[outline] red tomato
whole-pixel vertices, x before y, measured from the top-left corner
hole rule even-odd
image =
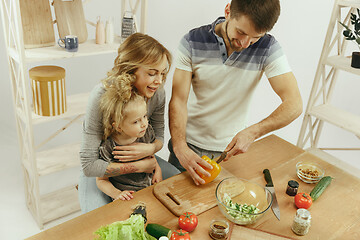
[[[308,209],[312,204],[312,199],[310,195],[306,193],[299,193],[295,196],[294,201],[295,199],[295,205],[299,208],[303,208]]]
[[[178,222],[180,228],[188,232],[192,232],[196,227],[198,223],[198,219],[196,215],[194,213],[190,212],[185,212],[179,217]]]
[[[190,236],[189,233],[181,229],[180,230],[176,230],[173,232],[172,232],[171,236],[171,240],[190,240]]]

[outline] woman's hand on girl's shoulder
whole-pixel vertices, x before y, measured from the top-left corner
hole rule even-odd
[[[114,151],[111,153],[113,154],[115,159],[117,159],[122,162],[138,160],[150,155],[154,154],[155,150],[155,145],[151,143],[142,143],[137,142],[124,146],[116,146],[114,147]]]

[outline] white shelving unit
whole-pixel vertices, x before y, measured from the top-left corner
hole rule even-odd
[[[25,182],[25,193],[27,206],[41,230],[45,223],[79,210],[80,208],[78,201],[77,192],[75,186],[69,186],[45,195],[40,195],[39,182],[40,177],[56,173],[71,168],[76,167],[80,165],[79,155],[80,143],[68,144],[54,148],[41,151],[37,150],[50,140],[54,138],[73,123],[78,122],[85,113],[88,93],[80,93],[75,95],[67,96],[67,103],[68,109],[66,113],[55,117],[44,117],[36,115],[32,108],[32,99],[29,88],[30,81],[28,77],[28,64],[33,63],[103,54],[115,53],[121,41],[120,37],[116,38],[113,44],[97,45],[94,40],[88,40],[84,43],[80,44],[78,52],[70,53],[65,51],[54,43],[54,46],[40,48],[28,49],[24,49],[23,31],[21,20],[20,7],[19,0],[1,0],[1,15],[8,58],[10,76],[18,137],[19,141],[22,166]],[[35,146],[33,126],[53,122],[57,120],[63,120],[67,122],[64,126],[60,128],[43,142]],[[131,10],[134,14],[141,5],[140,32],[145,32],[146,26],[146,20],[147,0],[136,0],[135,7],[130,4],[130,12]],[[122,13],[126,10],[128,10],[126,0],[122,0]]]
[[[356,13],[356,8],[360,8],[360,0],[335,0],[333,10],[327,32],[321,55],[314,80],[307,107],[305,113],[297,145],[303,149],[307,143],[310,143],[310,151],[322,158],[326,158],[332,162],[340,162],[332,160],[327,153],[322,152],[322,150],[360,150],[360,148],[318,148],[318,144],[322,131],[324,123],[326,122],[354,134],[360,138],[360,116],[336,107],[331,104],[332,95],[334,90],[339,71],[343,71],[357,75],[360,75],[360,69],[351,67],[351,57],[345,57],[345,53],[348,41],[344,38],[342,33],[344,29],[339,23],[339,21],[344,23],[350,26],[350,13]]]

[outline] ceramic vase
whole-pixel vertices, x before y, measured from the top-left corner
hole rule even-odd
[[[360,68],[360,52],[353,52],[352,55],[351,66],[354,68]]]

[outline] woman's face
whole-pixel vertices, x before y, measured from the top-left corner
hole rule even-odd
[[[157,65],[152,66],[148,67],[139,67],[135,73],[136,79],[134,86],[135,86],[138,91],[139,94],[146,97],[147,98],[151,98],[162,83],[164,75],[166,74],[168,66],[168,62],[166,57],[165,54],[162,58],[161,62]]]

